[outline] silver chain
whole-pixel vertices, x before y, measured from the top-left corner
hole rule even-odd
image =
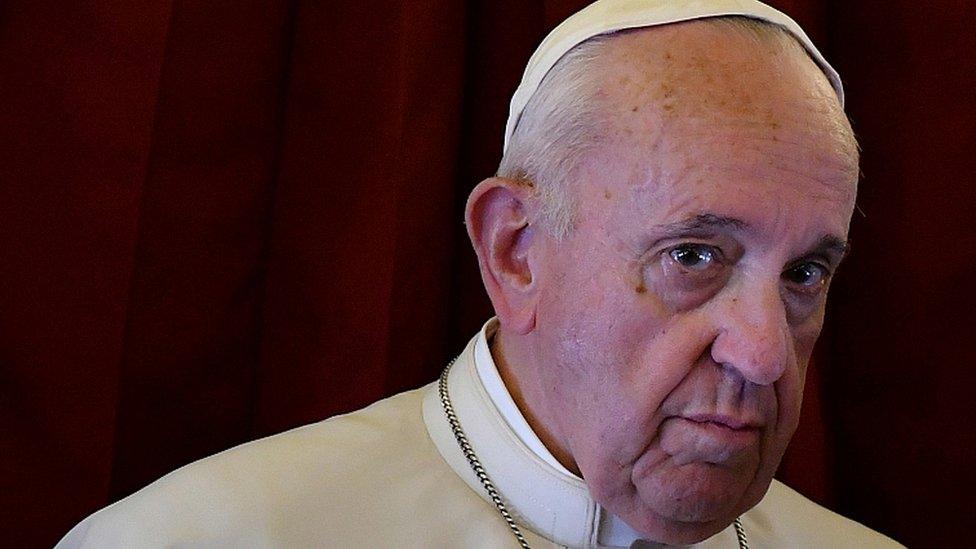
[[[741,522],[741,517],[737,517],[733,523],[737,538],[738,543],[740,549],[749,549],[748,543],[744,529]]]
[[[439,396],[448,421],[455,438],[462,452],[499,512],[506,522],[523,549],[531,549],[511,514],[508,510],[491,480],[476,455],[466,437],[454,411],[448,392],[448,375],[457,358],[447,365],[438,381]]]
[[[448,393],[448,375],[457,358],[455,358],[446,367],[441,374],[438,381],[438,390],[441,403],[451,429],[458,444],[463,454],[492,501],[523,549],[530,549],[529,545],[474,451],[467,438],[462,428],[455,412]],[[740,518],[736,518],[733,523],[740,549],[749,549],[747,539]]]

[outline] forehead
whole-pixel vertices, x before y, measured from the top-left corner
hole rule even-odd
[[[784,80],[788,76],[796,76],[798,71],[815,78],[802,84],[810,91],[822,92],[839,104],[834,91],[826,77],[792,35],[772,24],[741,18],[712,18],[623,31],[604,37],[600,42],[599,63],[593,68],[603,71],[605,76],[613,74],[623,77],[638,89],[659,99],[669,99],[669,91],[695,84],[695,90],[701,97],[723,97],[741,90],[741,83],[756,78],[764,79],[767,86],[779,92],[795,88],[798,82]]]
[[[778,217],[797,215],[789,210],[801,207],[829,218],[834,229],[845,231],[852,210],[857,176],[857,153],[849,127],[828,80],[800,46],[787,35],[764,37],[707,21],[695,22],[630,32],[607,40],[598,69],[596,99],[600,104],[601,143],[582,161],[588,174],[582,178],[608,190],[612,186],[628,187],[623,196],[660,215],[675,215],[717,205],[759,215],[765,206],[778,211]]]
[[[851,150],[851,131],[834,91],[826,77],[792,36],[770,25],[744,28],[725,19],[695,21],[624,32],[605,40],[595,61],[591,65],[596,89],[594,94],[601,120],[611,138],[617,131],[653,139],[670,132],[680,131],[681,126],[722,125],[752,126],[759,130],[798,129],[856,159],[856,150]]]

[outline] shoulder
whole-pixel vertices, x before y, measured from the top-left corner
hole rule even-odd
[[[748,537],[767,541],[756,545],[774,546],[784,544],[797,547],[897,548],[902,546],[889,538],[855,521],[851,520],[815,503],[779,481],[774,480],[763,500],[743,517]]]
[[[64,547],[88,543],[99,546],[144,546],[172,540],[190,540],[234,544],[235,540],[280,540],[282,531],[297,537],[286,540],[297,544],[340,526],[331,522],[361,512],[362,502],[395,499],[398,491],[419,489],[424,482],[436,485],[449,471],[442,463],[427,434],[422,417],[422,398],[430,386],[391,397],[358,411],[236,447],[177,470],[127,498],[87,518],[63,539]],[[409,479],[410,486],[395,482],[399,479]]]

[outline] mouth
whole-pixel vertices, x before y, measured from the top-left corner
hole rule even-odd
[[[760,423],[745,417],[706,413],[673,416],[663,422],[660,439],[662,450],[673,458],[676,464],[683,465],[697,462],[718,465],[728,466],[747,461],[755,457],[761,436]]]
[[[743,418],[722,414],[695,414],[679,417],[694,423],[728,429],[734,431],[753,431],[758,430],[761,426],[760,422],[747,418]]]

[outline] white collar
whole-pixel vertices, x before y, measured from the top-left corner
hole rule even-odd
[[[478,376],[495,407],[502,416],[508,425],[525,445],[537,456],[554,468],[565,475],[575,476],[562,465],[558,461],[545,446],[531,428],[506,388],[491,354],[489,342],[497,329],[498,323],[497,318],[493,318],[484,325],[479,333],[475,338],[474,361]]]
[[[519,524],[556,544],[576,548],[615,547],[650,547],[650,543],[638,541],[639,535],[621,520],[606,512],[591,497],[583,480],[562,468],[554,467],[544,455],[555,461],[548,451],[540,456],[523,438],[534,439],[540,445],[538,438],[529,428],[520,435],[507,419],[506,415],[527,426],[527,422],[514,405],[504,414],[489,393],[476,365],[476,350],[480,340],[487,351],[487,335],[494,325],[490,321],[458,357],[450,373],[448,387],[454,410],[471,446]],[[484,500],[489,501],[484,489],[460,450],[446,419],[434,384],[425,396],[423,404],[423,417],[429,434],[438,451],[459,477]],[[721,546],[735,546],[735,536],[730,527],[706,541],[720,541]],[[500,378],[493,361],[480,361],[491,366],[487,370]],[[511,401],[511,397],[502,383],[503,394]]]
[[[498,325],[497,317],[486,322],[475,338],[474,359],[477,374],[493,404],[508,425],[518,437],[534,454],[559,472],[583,482],[580,478],[565,468],[545,446],[530,426],[506,388],[491,354],[489,342],[496,332]],[[640,535],[621,519],[598,506],[600,517],[598,543],[602,546],[611,546],[629,547],[633,541],[640,539]]]

